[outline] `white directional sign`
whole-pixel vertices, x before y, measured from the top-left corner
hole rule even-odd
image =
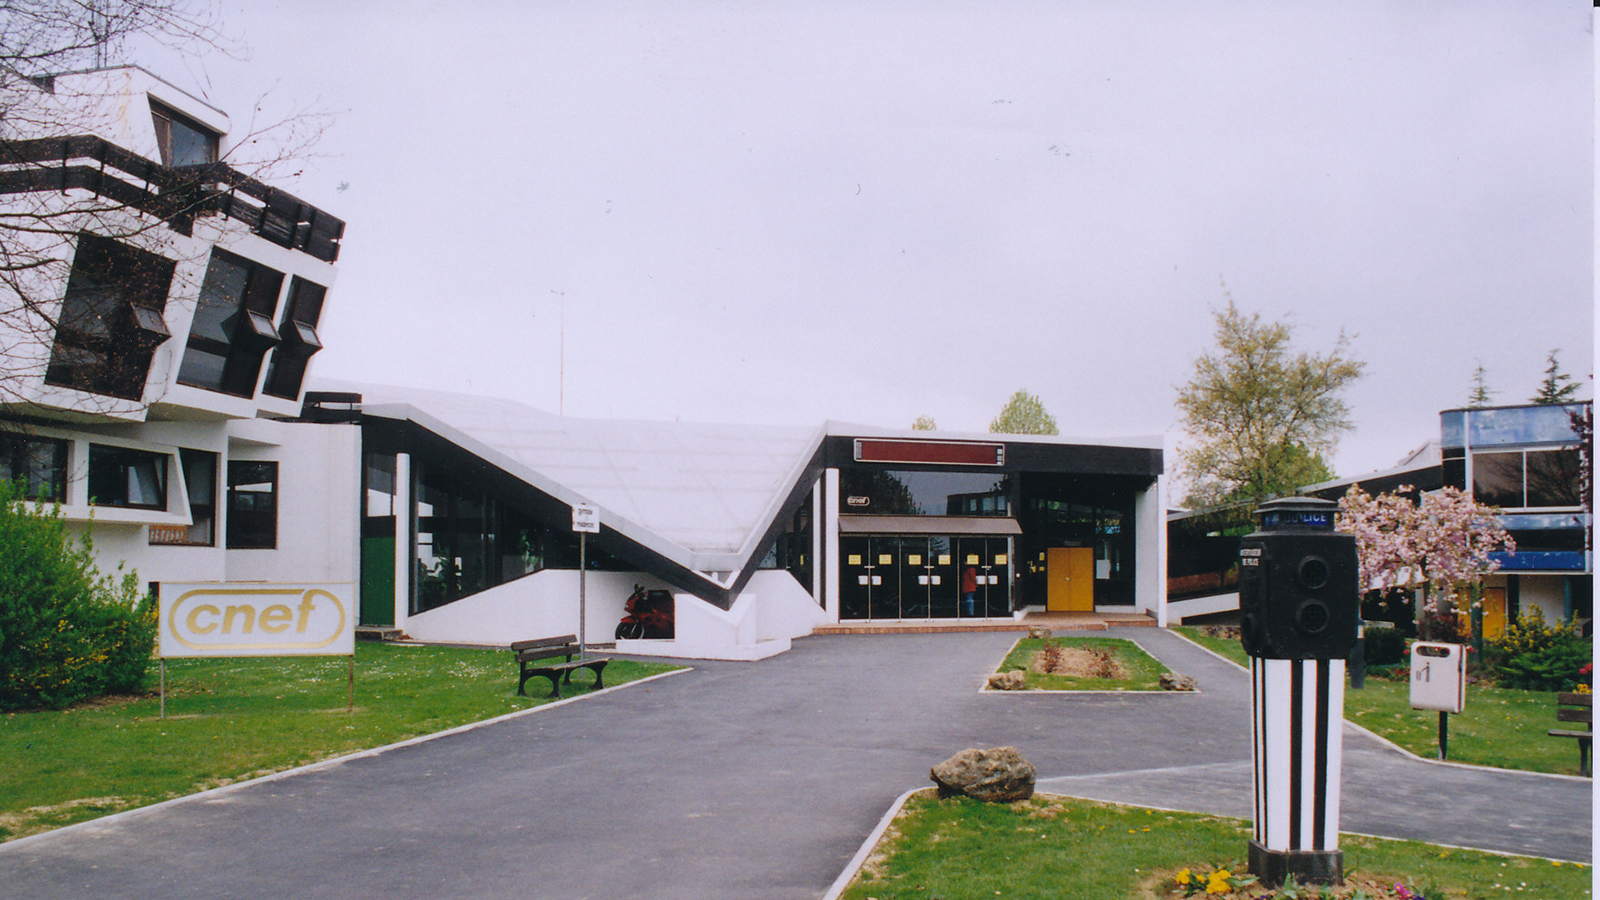
[[[572,508],[573,532],[579,532],[600,533],[600,520],[598,508],[592,504],[586,503],[576,503]]]

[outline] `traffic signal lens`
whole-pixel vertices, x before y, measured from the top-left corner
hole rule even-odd
[[[1307,590],[1318,590],[1326,585],[1330,577],[1330,568],[1326,560],[1318,556],[1307,556],[1300,564],[1298,570],[1298,577],[1301,584]]]

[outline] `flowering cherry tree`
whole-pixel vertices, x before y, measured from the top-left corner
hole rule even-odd
[[[1364,589],[1422,589],[1424,622],[1438,621],[1500,564],[1489,555],[1500,550],[1515,552],[1515,543],[1496,517],[1496,509],[1480,504],[1469,493],[1452,487],[1423,495],[1417,504],[1407,496],[1413,489],[1404,485],[1392,493],[1370,496],[1355,486],[1340,500],[1339,529],[1356,536],[1361,583]]]

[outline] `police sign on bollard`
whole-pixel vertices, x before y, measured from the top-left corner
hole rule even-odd
[[[1336,503],[1312,498],[1286,498],[1262,504],[1256,511],[1262,526],[1240,542],[1241,643],[1252,658],[1253,754],[1255,777],[1255,829],[1249,845],[1249,869],[1267,887],[1276,887],[1292,874],[1299,882],[1342,883],[1342,851],[1337,848],[1342,744],[1341,733],[1345,662],[1356,644],[1359,600],[1354,536],[1334,531]]]

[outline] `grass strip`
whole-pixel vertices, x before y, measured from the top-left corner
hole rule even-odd
[[[357,643],[354,713],[347,712],[348,657],[197,659],[170,660],[167,665],[167,717],[160,719],[158,695],[108,698],[60,711],[15,712],[0,717],[0,784],[0,839],[11,839],[357,751],[380,746],[547,703],[548,682],[539,678],[529,683],[530,698],[516,695],[517,669],[509,651],[400,645]],[[605,668],[606,685],[613,686],[680,667],[618,659]],[[563,692],[566,697],[582,697],[593,680],[582,671]]]
[[[1126,639],[1075,637],[1053,637],[1049,639],[1023,638],[1018,641],[997,670],[1001,672],[1016,670],[1024,672],[1027,690],[1064,691],[1160,691],[1159,677],[1168,670],[1135,643]],[[1125,678],[1111,678],[1044,673],[1032,670],[1034,658],[1043,651],[1047,642],[1065,649],[1108,651],[1125,673]]]
[[[1449,761],[1534,772],[1579,775],[1579,754],[1574,740],[1550,737],[1545,733],[1556,726],[1556,693],[1492,687],[1484,684],[1468,684],[1465,711],[1449,716]],[[1418,755],[1437,759],[1438,712],[1410,708],[1409,682],[1368,678],[1362,690],[1345,690],[1345,718]],[[1177,626],[1170,630],[1247,667],[1249,661],[1238,640],[1208,636],[1195,627]]]
[[[1223,868],[1241,874],[1251,826],[1242,820],[1198,814],[1160,811],[1042,794],[1015,804],[988,804],[961,797],[937,800],[931,790],[912,796],[843,896],[849,900],[993,900],[997,898],[1051,898],[1061,900],[1167,897],[1173,876],[1184,867],[1200,870]],[[1588,866],[1440,847],[1422,843],[1345,835],[1341,838],[1347,880],[1370,879],[1436,888],[1427,896],[1482,898],[1511,896],[1578,898],[1591,896]],[[1219,896],[1244,897],[1265,893],[1258,888]],[[1320,896],[1314,888],[1300,895],[1307,898]]]

